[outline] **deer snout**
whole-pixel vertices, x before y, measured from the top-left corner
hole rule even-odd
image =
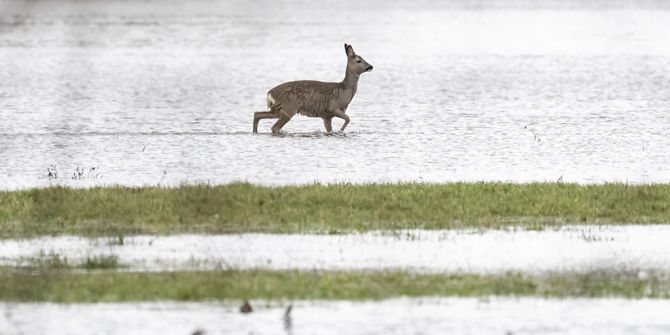
[[[366,68],[366,72],[372,71],[373,70],[373,66],[371,65],[370,65]]]

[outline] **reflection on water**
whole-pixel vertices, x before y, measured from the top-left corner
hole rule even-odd
[[[78,186],[109,184],[166,184],[243,181],[271,184],[338,182],[493,180],[527,181],[531,180],[660,182],[670,180],[670,137],[665,136],[670,119],[670,44],[666,43],[670,13],[665,2],[577,1],[422,1],[417,4],[391,1],[330,1],[327,5],[297,0],[282,2],[157,2],[148,0],[91,2],[4,2],[0,3],[0,187],[11,188],[64,184]],[[322,120],[297,117],[286,125],[284,136],[251,135],[252,112],[265,109],[265,92],[280,82],[299,79],[338,81],[344,76],[344,42],[349,42],[375,66],[375,71],[362,77],[348,113],[352,120],[346,135],[324,136]],[[73,170],[99,166],[103,179],[71,179]],[[52,164],[60,170],[59,178],[46,178]],[[266,120],[258,130],[268,133],[271,122]]]
[[[176,303],[166,302],[150,303],[94,304],[0,303],[0,326],[5,334],[42,334],[47,333],[70,334],[173,334],[188,335],[199,329],[205,334],[445,334],[543,334],[547,333],[592,334],[665,334],[670,331],[670,322],[667,317],[670,300],[576,299],[502,298],[452,298],[396,299],[367,302],[326,301],[294,302],[292,328],[283,327],[282,314],[286,307],[280,303],[270,303],[271,307],[260,307],[250,314],[240,314],[234,306],[216,303]]]

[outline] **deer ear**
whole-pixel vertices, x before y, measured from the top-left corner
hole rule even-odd
[[[345,47],[345,51],[348,57],[353,57],[355,54],[353,49],[352,46],[345,43],[344,45]]]

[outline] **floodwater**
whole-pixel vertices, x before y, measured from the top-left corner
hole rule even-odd
[[[670,113],[670,44],[666,41],[670,22],[670,7],[664,1],[557,1],[511,1],[467,0],[405,2],[401,1],[243,1],[77,1],[0,1],[0,188],[9,189],[63,184],[72,186],[115,185],[173,185],[186,182],[224,183],[234,181],[275,184],[349,182],[499,180],[507,181],[662,182],[670,180]],[[321,120],[295,117],[280,136],[268,135],[271,121],[261,122],[261,134],[251,135],[253,111],[265,110],[265,92],[281,82],[300,79],[340,81],[345,73],[344,42],[348,42],[376,68],[361,76],[357,94],[348,111],[352,121],[345,134],[325,136]]]
[[[17,266],[32,266],[38,260],[57,256],[73,265],[81,264],[88,258],[103,256],[116,256],[122,270],[137,271],[207,270],[226,269],[265,269],[376,270],[393,269],[418,272],[458,272],[499,274],[511,271],[534,274],[599,271],[638,271],[643,277],[648,271],[666,273],[670,267],[667,238],[670,234],[670,225],[649,226],[569,226],[554,230],[533,231],[519,230],[489,230],[480,232],[468,230],[436,231],[424,230],[412,230],[389,233],[377,232],[341,235],[281,235],[265,234],[209,235],[133,236],[124,238],[123,245],[119,245],[117,238],[88,238],[71,236],[41,237],[33,239],[0,241],[0,265]]]
[[[580,299],[555,299],[494,297],[481,299],[465,298],[434,298],[412,299],[404,298],[365,302],[331,301],[293,301],[294,306],[289,318],[283,318],[285,306],[274,303],[272,307],[257,306],[256,311],[247,315],[240,314],[230,303],[175,303],[167,302],[145,303],[99,304],[5,303],[0,303],[0,326],[4,334],[125,334],[173,334],[188,335],[199,329],[206,334],[426,334],[543,334],[551,333],[574,334],[667,334],[670,330],[670,319],[666,316],[670,306],[670,300]]]

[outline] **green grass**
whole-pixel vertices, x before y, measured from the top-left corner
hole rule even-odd
[[[38,270],[42,272],[46,270],[50,271],[55,270],[81,269],[86,270],[100,270],[117,269],[125,267],[124,265],[120,264],[116,255],[110,255],[88,256],[85,260],[80,263],[74,264],[69,261],[66,257],[52,252],[48,253],[41,252],[36,257],[32,257],[24,260],[29,264],[23,268],[33,271],[33,270]]]
[[[41,252],[38,256],[27,260],[30,264],[30,266],[35,268],[55,270],[56,269],[69,269],[73,267],[69,262],[67,258],[58,254],[52,252],[48,253]]]
[[[122,267],[118,260],[118,257],[115,255],[102,255],[98,256],[90,256],[86,258],[86,259],[79,267],[87,270],[110,269],[117,269]]]
[[[174,188],[152,187],[131,188],[125,187],[102,187],[86,189],[75,189],[60,187],[0,192],[0,236],[5,238],[49,234],[118,235],[139,233],[217,233],[262,232],[290,233],[295,232],[341,232],[407,228],[446,229],[468,227],[484,228],[516,225],[540,229],[548,225],[591,223],[670,223],[670,184],[639,185],[615,184],[585,185],[554,183],[532,183],[528,184],[490,183],[331,185],[265,187],[242,183],[223,185],[188,185]]]
[[[275,300],[298,299],[345,299],[349,300],[380,299],[402,296],[451,296],[474,297],[495,295],[557,297],[600,297],[617,296],[631,298],[651,297],[656,298],[670,298],[670,278],[652,275],[642,280],[634,273],[609,273],[564,274],[541,276],[528,276],[517,274],[498,275],[452,274],[417,274],[405,272],[325,272],[303,271],[237,270],[203,272],[176,272],[140,273],[107,271],[86,273],[47,269],[35,271],[12,268],[0,268],[0,301],[103,302],[168,300],[185,301],[196,301],[228,299],[264,299]]]

